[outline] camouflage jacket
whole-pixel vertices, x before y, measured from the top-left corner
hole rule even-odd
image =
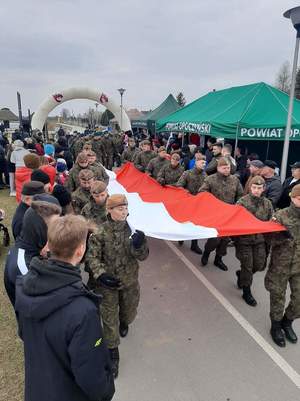
[[[88,249],[86,257],[86,261],[96,280],[102,273],[106,272],[120,279],[122,283],[125,287],[129,286],[136,282],[138,278],[138,271],[139,267],[138,262],[146,259],[149,253],[146,237],[140,249],[135,249],[130,238],[131,234],[131,230],[127,222],[114,221],[108,216],[108,220],[99,227],[99,232],[91,235],[88,244]]]
[[[74,192],[79,186],[79,174],[82,169],[76,162],[69,172],[69,174],[66,182],[65,185],[69,190],[70,192]]]
[[[226,177],[219,173],[216,173],[205,178],[205,180],[199,191],[200,192],[209,192],[217,198],[222,201],[231,204],[235,204],[239,198],[243,195],[243,189],[239,180],[236,176],[230,175]]]
[[[103,149],[105,153],[106,156],[111,156],[115,154],[116,150],[115,151],[115,146],[112,135],[107,135],[107,134],[102,137],[102,143]]]
[[[98,161],[102,164],[103,164],[104,158],[104,150],[102,142],[102,138],[98,136],[94,138],[93,137],[92,144],[92,149],[96,154]]]
[[[205,180],[206,174],[203,170],[198,170],[195,166],[193,169],[185,171],[181,176],[178,181],[176,185],[176,186],[181,187],[186,189],[193,195],[197,195],[199,191],[200,188]]]
[[[105,182],[107,185],[109,181],[109,177],[103,165],[99,162],[94,162],[96,163],[90,164],[88,168],[92,170],[93,171],[95,176],[95,180],[99,180]]]
[[[217,173],[217,167],[219,159],[223,157],[222,155],[217,155],[219,156],[213,157],[213,158],[207,166],[205,172],[206,170],[207,175],[211,175]],[[224,157],[226,158],[230,161],[231,169],[230,173],[233,174],[236,172],[236,165],[234,165],[232,161],[233,159],[229,157]]]
[[[98,226],[107,221],[107,215],[105,203],[104,205],[97,205],[93,199],[91,201],[84,206],[81,212],[81,213],[86,219],[90,220],[96,224]]]
[[[244,196],[238,200],[237,204],[242,206],[248,210],[251,213],[258,219],[264,221],[268,221],[271,219],[273,212],[273,207],[271,201],[264,197],[265,196],[260,197],[256,197],[250,194]],[[233,237],[235,241],[240,244],[247,245],[247,244],[252,245],[260,243],[265,242],[265,238],[263,234],[254,234],[252,235],[246,235],[237,237]]]
[[[136,156],[140,151],[138,148],[134,147],[135,148],[127,147],[123,152],[121,158],[122,163],[130,162],[134,162],[134,160]]]
[[[151,159],[146,169],[146,172],[154,178],[157,179],[158,174],[159,172],[164,166],[169,165],[169,161],[166,159],[158,156],[152,159]]]
[[[80,187],[78,189],[72,193],[72,204],[74,211],[75,214],[81,214],[81,212],[84,206],[92,200],[92,197],[89,190],[85,190]]]
[[[300,208],[296,208],[293,203],[287,208],[279,210],[273,215],[272,220],[277,222],[286,227],[287,231],[285,232],[280,232],[272,234],[271,239],[271,255],[270,268],[280,271],[295,273],[300,273]]]
[[[155,158],[157,155],[156,153],[150,150],[151,151],[142,151],[137,154],[134,161],[134,164],[137,169],[142,172],[145,172],[148,165],[151,159]]]
[[[161,185],[176,185],[177,182],[179,178],[180,178],[184,171],[184,167],[179,164],[176,168],[173,168],[169,162],[168,164],[163,167],[160,171],[158,175],[157,180]]]

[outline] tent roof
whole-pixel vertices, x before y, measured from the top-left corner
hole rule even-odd
[[[287,117],[289,98],[287,94],[263,82],[248,85],[228,88],[223,90],[211,92],[203,96],[176,112],[164,118],[160,119],[157,123],[159,131],[175,131],[196,132],[213,135],[218,135],[227,138],[252,139],[283,139]],[[300,139],[300,101],[295,100],[294,104],[293,121],[292,126],[297,130],[294,139]]]
[[[18,119],[18,118],[10,109],[6,108],[2,108],[0,111],[0,120],[7,121],[17,121]]]

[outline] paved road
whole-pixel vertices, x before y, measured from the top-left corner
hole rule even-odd
[[[282,350],[273,344],[269,336],[268,297],[263,285],[263,272],[256,275],[254,282],[254,293],[259,303],[255,309],[246,305],[241,298],[241,292],[235,286],[235,271],[238,267],[234,254],[234,248],[230,248],[225,260],[230,267],[229,273],[220,271],[211,264],[204,268],[199,266],[199,256],[191,253],[187,242],[180,249],[175,242],[170,247],[166,242],[150,239],[151,256],[142,264],[140,277],[142,294],[138,317],[130,329],[128,337],[122,340],[120,348],[121,357],[120,375],[116,382],[117,391],[114,401],[300,401],[300,355],[300,345],[288,344],[287,348]],[[298,321],[294,328],[300,333],[300,325]]]

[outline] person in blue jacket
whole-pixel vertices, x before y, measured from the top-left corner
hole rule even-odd
[[[115,391],[110,358],[103,336],[99,313],[99,298],[85,287],[82,281],[80,269],[80,264],[85,254],[89,228],[88,223],[82,216],[69,215],[52,218],[48,226],[48,251],[50,255],[49,260],[38,256],[32,259],[28,273],[17,278],[15,307],[19,329],[19,334],[24,343],[25,365],[25,401],[111,401]]]

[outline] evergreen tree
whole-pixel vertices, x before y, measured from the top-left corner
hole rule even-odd
[[[179,92],[177,96],[176,95],[176,99],[178,103],[181,107],[184,107],[186,103],[186,100],[184,96],[183,92]]]

